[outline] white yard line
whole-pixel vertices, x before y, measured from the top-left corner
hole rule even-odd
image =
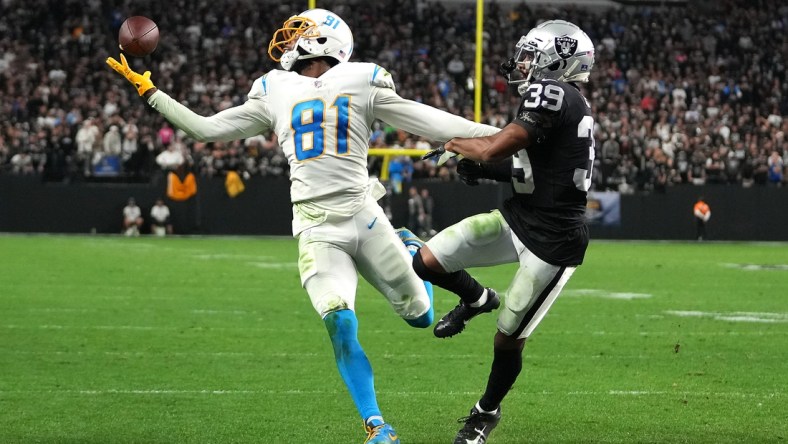
[[[245,254],[215,253],[214,253],[212,254],[192,254],[191,256],[197,259],[206,260],[234,260],[241,261],[245,260],[262,261],[269,261],[277,259],[276,257],[272,256]]]
[[[37,313],[91,313],[99,311],[94,308],[61,308],[51,307],[49,308],[29,308],[27,311]]]
[[[0,395],[29,395],[52,396],[58,395],[81,396],[116,395],[137,395],[146,396],[169,395],[283,395],[287,396],[296,395],[338,395],[346,392],[338,390],[254,390],[220,389],[184,390],[172,389],[64,389],[62,390],[0,390]],[[766,399],[781,398],[785,396],[785,392],[771,392],[759,393],[732,391],[728,392],[637,390],[603,390],[601,391],[571,391],[567,392],[545,391],[514,391],[509,394],[510,397],[544,396],[571,397],[581,396],[602,397],[608,396],[695,397],[733,399],[751,398],[758,399]],[[391,396],[477,396],[479,391],[395,391],[379,390],[379,394]]]
[[[55,324],[33,325],[5,324],[0,325],[0,329],[25,330],[94,330],[149,331],[168,331],[179,330],[206,333],[214,331],[236,331],[269,332],[280,334],[306,333],[313,334],[326,334],[323,328],[289,329],[266,327],[242,326],[229,327],[221,326],[158,326],[126,325],[67,325]],[[640,331],[636,332],[622,331],[556,330],[548,332],[552,335],[589,336],[630,336],[634,335],[647,336],[666,336],[670,337],[681,336],[715,337],[720,336],[783,336],[787,333],[781,330],[733,331],[701,332],[684,329],[679,329],[668,331]],[[398,328],[396,329],[367,329],[364,333],[389,335],[394,334],[416,334],[415,329]]]
[[[737,263],[720,263],[720,265],[724,267],[729,268],[739,269],[747,271],[788,271],[788,264],[759,264]]]
[[[664,312],[669,315],[681,317],[706,318],[723,321],[736,322],[763,323],[788,323],[788,313],[760,312],[710,312],[691,310],[681,311],[683,310],[668,310]]]
[[[247,264],[258,268],[269,269],[297,269],[298,265],[296,262],[246,262]]]
[[[194,309],[189,312],[194,314],[215,315],[259,315],[260,313],[256,311],[236,310],[224,310],[202,309]]]
[[[590,297],[621,300],[648,299],[652,297],[652,295],[647,293],[617,292],[601,289],[572,289],[566,290],[561,294],[561,297]]]
[[[328,349],[318,352],[278,352],[256,351],[234,352],[198,352],[145,351],[57,350],[17,350],[0,348],[0,355],[45,356],[85,356],[89,357],[100,356],[105,356],[129,358],[153,358],[168,357],[201,358],[209,357],[224,358],[248,358],[255,357],[301,359],[306,358],[330,358],[331,353]],[[653,355],[627,355],[610,353],[600,354],[541,354],[527,353],[523,356],[524,361],[566,359],[577,360],[602,360],[606,359],[643,360],[653,359],[658,356],[673,355],[672,347],[668,347]],[[388,359],[432,359],[436,358],[445,359],[474,360],[491,360],[486,354],[451,354],[417,353],[398,354],[394,353],[385,353],[381,355],[372,354],[372,356]],[[725,353],[716,353],[696,356],[704,359],[725,357]]]

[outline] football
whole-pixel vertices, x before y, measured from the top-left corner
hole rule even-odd
[[[143,16],[135,16],[127,18],[120,27],[118,39],[120,48],[124,53],[137,57],[142,57],[150,54],[156,49],[159,39],[159,30],[155,22],[148,18]]]

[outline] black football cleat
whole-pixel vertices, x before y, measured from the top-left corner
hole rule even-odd
[[[463,428],[458,433],[453,443],[456,444],[482,444],[486,443],[490,433],[496,427],[500,420],[501,416],[500,406],[495,413],[482,413],[474,406],[471,411],[469,416],[460,419],[457,421],[464,424]]]
[[[436,324],[434,328],[434,335],[439,338],[444,338],[453,336],[463,331],[466,325],[471,319],[480,314],[490,312],[496,309],[500,306],[500,299],[495,291],[491,288],[487,288],[488,296],[486,303],[479,307],[473,307],[461,301],[457,306],[441,318]]]

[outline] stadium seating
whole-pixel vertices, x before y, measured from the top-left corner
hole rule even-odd
[[[596,64],[591,82],[582,87],[595,108],[597,150],[594,189],[627,192],[659,190],[677,184],[779,185],[787,182],[788,82],[785,77],[784,35],[788,26],[788,5],[777,0],[749,2],[689,2],[689,7],[623,7],[608,9],[528,7],[515,3],[489,3],[485,16],[484,121],[501,127],[509,121],[519,102],[516,93],[497,73],[497,65],[512,53],[515,41],[542,18],[562,18],[581,25],[597,45]],[[108,55],[117,55],[117,29],[127,15],[144,14],[155,19],[161,30],[161,41],[155,54],[131,63],[151,70],[156,84],[200,113],[208,115],[243,102],[253,80],[276,66],[266,57],[266,44],[277,24],[297,11],[278,2],[216,0],[192,10],[171,7],[169,3],[142,0],[114,8],[107,2],[9,0],[0,16],[0,101],[3,117],[0,127],[0,174],[39,174],[51,181],[89,179],[108,156],[121,162],[121,180],[147,180],[160,169],[154,159],[172,143],[183,152],[200,175],[220,175],[231,169],[253,175],[287,175],[286,162],[272,134],[227,144],[200,144],[166,131],[162,117],[151,111],[103,62]],[[475,10],[454,4],[388,0],[377,2],[318,1],[318,5],[335,10],[353,26],[356,43],[354,60],[375,61],[391,70],[401,95],[472,118]],[[380,123],[372,145],[412,147],[425,142]],[[454,180],[453,168],[438,170],[430,163],[415,162],[415,179]],[[122,130],[119,146],[109,133],[113,124]],[[371,160],[371,174],[381,165]]]

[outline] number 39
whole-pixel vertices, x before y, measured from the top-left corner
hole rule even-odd
[[[541,106],[547,110],[556,111],[560,111],[564,95],[564,91],[559,86],[547,84],[546,86],[537,82],[536,84],[530,85],[526,92],[527,98],[523,103],[524,108],[535,109]]]

